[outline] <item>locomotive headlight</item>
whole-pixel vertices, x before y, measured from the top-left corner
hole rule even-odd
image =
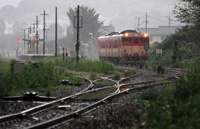
[[[144,36],[145,38],[149,36],[148,35],[147,33],[144,33]]]
[[[125,33],[124,36],[127,37],[130,35],[127,33]]]

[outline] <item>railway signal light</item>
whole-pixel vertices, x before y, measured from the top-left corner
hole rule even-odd
[[[67,58],[68,55],[67,48],[65,48],[65,52]]]
[[[17,42],[20,43],[21,39],[20,41],[20,37],[19,39],[18,37]]]

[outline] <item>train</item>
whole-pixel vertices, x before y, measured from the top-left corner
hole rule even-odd
[[[149,46],[150,48],[149,41],[149,34],[147,33],[142,33],[136,30],[125,30],[121,32],[112,32],[103,36],[100,36],[98,39],[98,49],[99,59],[107,60],[112,62],[117,63],[121,62],[128,63],[147,60],[149,56]]]

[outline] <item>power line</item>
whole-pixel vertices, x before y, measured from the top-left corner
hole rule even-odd
[[[166,20],[162,20],[154,17],[149,16],[149,18],[154,19],[159,21],[164,22],[166,23],[167,21]]]
[[[149,18],[153,19],[158,21],[167,23],[168,22],[168,23],[171,26],[173,23],[174,25],[180,25],[181,24],[172,20],[170,17],[171,21],[163,20],[153,17],[149,16]],[[169,18],[169,17],[168,17]],[[172,22],[173,21],[173,22]],[[170,22],[170,23],[169,23]]]
[[[172,21],[173,21],[170,16],[166,16],[164,17],[168,17],[167,18],[169,22],[169,26],[170,26]]]

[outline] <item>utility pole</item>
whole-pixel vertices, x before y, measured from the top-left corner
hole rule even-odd
[[[55,57],[57,57],[57,6],[55,9]]]
[[[32,30],[32,26],[30,26],[29,30],[30,32],[30,36],[29,34],[30,40],[30,54],[32,54],[32,46],[31,42]]]
[[[32,26],[33,24],[33,35],[34,33],[33,38],[33,46],[32,44],[33,48],[32,47],[33,54],[36,54],[35,49],[35,27],[36,29],[35,25],[37,24],[33,23]]]
[[[36,41],[36,54],[38,54],[38,48],[39,40],[38,27],[38,23],[39,25],[38,20],[38,16],[36,16],[36,35],[35,33]]]
[[[31,30],[31,26],[26,29],[28,29],[27,34],[28,32],[27,37],[27,39],[25,39],[26,38],[25,35],[26,28],[24,31],[24,39],[23,39],[24,41],[24,54],[25,52],[25,41],[28,41],[27,46],[28,44],[27,48],[28,48],[27,54],[31,54],[31,36],[30,38]]]
[[[26,29],[24,29],[24,40],[25,38],[26,34],[25,36]],[[24,55],[25,53],[25,39],[24,41]]]
[[[47,30],[49,30],[48,26],[46,24],[46,37],[45,42],[47,43],[48,42],[48,38],[47,33],[48,35]]]
[[[43,24],[44,22],[43,27],[43,55],[45,55],[45,30],[46,32],[45,23],[45,16],[47,15],[49,15],[45,13],[45,10],[44,10],[44,14],[40,14],[43,15],[44,15],[44,17]]]
[[[31,24],[33,25],[33,33],[35,33],[35,27],[36,29],[35,25],[37,25],[35,23]]]
[[[147,26],[148,22],[147,18],[148,16],[146,11],[145,22],[144,20],[145,24],[145,33],[147,33]]]
[[[138,21],[138,31],[140,28],[140,17],[137,17]]]
[[[172,21],[173,21],[170,16],[164,16],[168,19],[168,23],[169,25],[167,26],[170,26]]]
[[[63,62],[64,60],[64,46],[63,48]]]
[[[73,17],[75,18],[74,23],[74,28],[77,28],[77,37],[76,50],[76,62],[80,61],[79,60],[79,45],[80,47],[79,40],[79,29],[82,28],[82,24],[81,26],[79,23],[81,19],[81,25],[82,23],[82,18],[83,17],[79,16],[79,4],[77,7],[77,16]],[[77,20],[77,26],[76,26],[75,22],[76,24],[76,18]]]
[[[76,60],[77,63],[79,60],[79,45],[80,47],[79,42],[79,6],[78,4],[77,11],[77,37],[76,50],[77,54],[76,52],[77,55]]]
[[[28,32],[27,30],[28,34],[27,36],[29,37],[27,37],[28,41],[27,45],[28,43],[28,54],[30,54],[30,41],[29,40],[30,36],[29,38],[30,33],[29,35],[30,30],[31,29],[27,28]]]

